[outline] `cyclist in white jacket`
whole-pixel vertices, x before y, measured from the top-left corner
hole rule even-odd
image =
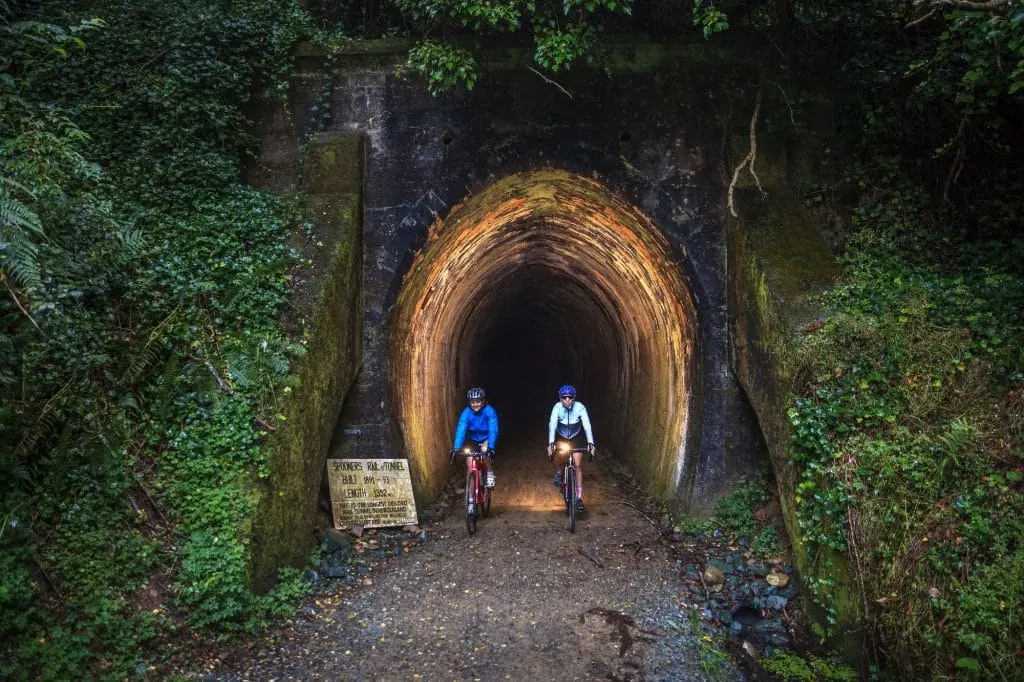
[[[571,385],[563,385],[558,390],[559,400],[553,407],[549,419],[547,457],[554,462],[555,468],[554,485],[559,488],[563,486],[562,475],[565,461],[562,456],[554,458],[556,442],[565,442],[573,449],[582,447],[582,440],[581,436],[585,436],[587,447],[592,457],[595,449],[593,431],[585,404],[576,401],[576,388]],[[577,452],[572,454],[577,472],[576,506],[578,512],[584,512],[583,494],[582,453]]]

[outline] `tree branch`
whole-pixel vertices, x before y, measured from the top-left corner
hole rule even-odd
[[[911,28],[925,21],[936,14],[937,10],[933,8],[931,11],[919,18],[909,23],[904,26],[904,30]]]
[[[547,77],[543,74],[537,70],[527,65],[527,69],[531,71],[537,75],[543,80],[550,84],[555,86],[571,99],[573,99],[572,94],[561,85],[555,81]]]
[[[785,89],[779,84],[773,81],[768,81],[777,88],[778,88],[783,98],[788,110],[791,121],[795,129],[796,123],[794,113],[792,106],[789,101]]]
[[[935,7],[951,7],[959,9],[963,9],[981,11],[988,11],[996,9],[1007,4],[1009,0],[988,0],[984,1],[960,0],[914,0],[914,6],[918,6],[925,4]]]
[[[0,273],[0,279],[4,284],[12,300],[16,306],[21,312],[33,325],[38,331],[42,331],[40,327],[22,305],[16,295],[9,283],[5,273]]]
[[[205,366],[213,377],[218,387],[230,395],[234,394],[233,390],[222,378],[209,360],[204,360],[204,364]]]
[[[749,130],[750,138],[750,149],[745,157],[735,169],[728,190],[728,207],[733,217],[738,217],[734,200],[734,193],[739,175],[743,168],[749,166],[749,171],[754,180],[757,187],[763,197],[765,193],[755,170],[755,166],[757,151],[757,145],[756,128],[763,96],[764,87],[762,81],[757,93],[754,110],[751,117]]]

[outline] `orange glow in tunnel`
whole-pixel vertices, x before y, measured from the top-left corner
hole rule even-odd
[[[575,383],[594,418],[599,444],[627,463],[655,494],[672,495],[691,473],[695,422],[699,414],[698,331],[693,296],[664,236],[644,214],[593,180],[564,171],[548,170],[509,176],[455,207],[443,221],[436,222],[405,278],[395,309],[388,354],[391,396],[421,499],[435,498],[448,474],[447,451],[467,387],[483,383],[501,408],[503,434],[518,435],[542,447],[548,414],[559,383]]]

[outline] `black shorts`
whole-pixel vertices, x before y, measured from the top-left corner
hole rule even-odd
[[[587,443],[585,433],[582,428],[578,434],[573,438],[570,439],[557,434],[555,439],[556,447],[558,443],[567,443],[572,449],[587,448]]]

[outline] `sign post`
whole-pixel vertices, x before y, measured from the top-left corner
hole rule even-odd
[[[409,525],[418,523],[407,459],[327,459],[327,467],[334,526],[338,528],[353,526],[374,527]]]

